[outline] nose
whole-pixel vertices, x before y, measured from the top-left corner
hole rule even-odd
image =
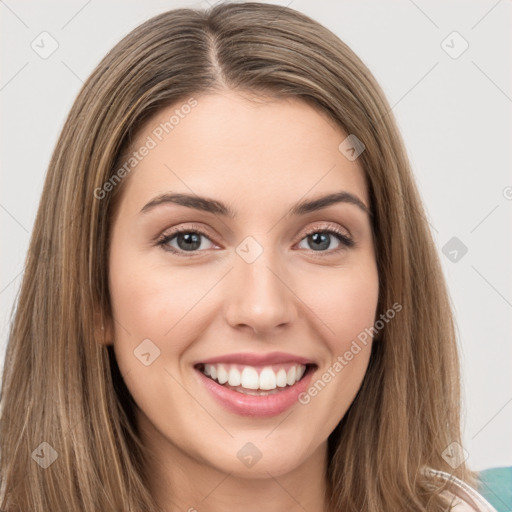
[[[238,255],[236,256],[233,270],[229,273],[226,305],[225,313],[227,322],[234,328],[247,330],[259,335],[270,336],[275,331],[293,323],[297,316],[297,298],[293,291],[293,279],[283,262],[279,260],[271,249],[265,249],[255,260],[251,262]]]

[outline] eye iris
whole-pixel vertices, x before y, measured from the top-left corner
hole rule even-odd
[[[201,235],[197,233],[188,232],[186,233],[181,233],[177,235],[177,242],[180,249],[185,250],[194,250],[199,248],[201,244],[201,240],[200,239]],[[180,243],[184,241],[184,244]],[[186,244],[193,244],[189,245]]]
[[[318,246],[315,248],[313,245],[313,250],[326,249],[329,247],[330,243],[330,238],[329,240],[330,235],[326,233],[316,233],[312,234],[307,237],[315,243],[320,243],[321,245],[320,247]]]

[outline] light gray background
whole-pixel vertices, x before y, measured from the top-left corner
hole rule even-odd
[[[315,18],[340,36],[367,64],[385,91],[403,135],[441,257],[456,314],[462,357],[466,414],[464,446],[474,469],[512,464],[512,416],[511,341],[512,283],[510,265],[512,261],[512,188],[511,161],[512,61],[511,0],[461,1],[402,0],[398,1],[316,1],[292,0],[288,5]],[[26,253],[47,166],[62,125],[83,81],[106,53],[122,36],[151,16],[176,7],[207,7],[207,2],[164,1],[28,1],[0,0],[0,32],[2,64],[0,73],[1,143],[0,215],[2,258],[0,266],[0,349],[3,362],[11,311],[18,291]],[[45,30],[58,42],[58,49],[45,60],[30,47]],[[469,249],[456,263],[442,253],[443,246],[455,236]],[[441,46],[453,53],[463,47],[452,31],[458,31],[470,47],[455,60]]]

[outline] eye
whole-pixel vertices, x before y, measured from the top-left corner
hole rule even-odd
[[[192,228],[179,228],[175,229],[170,233],[163,235],[155,242],[165,250],[180,256],[195,256],[195,253],[202,252],[207,248],[208,242],[214,247],[217,247],[211,240],[205,232],[198,228]],[[341,231],[335,228],[331,227],[323,229],[318,227],[307,232],[300,242],[305,241],[311,247],[304,247],[314,252],[328,253],[332,254],[354,246],[355,242],[351,238]],[[337,247],[329,249],[333,237],[338,243]],[[202,239],[209,241],[204,244]]]
[[[322,229],[316,228],[307,232],[305,237],[301,241],[305,240],[312,249],[311,250],[315,252],[322,252],[335,253],[354,246],[355,244],[351,238],[339,230],[335,228]],[[333,249],[326,251],[331,245],[332,236],[338,241],[338,246]]]
[[[184,228],[174,230],[172,233],[163,235],[157,242],[157,245],[162,247],[163,249],[181,256],[185,253],[191,253],[198,252],[199,249],[205,249],[205,244],[203,244],[202,239],[203,238],[207,240],[214,246],[215,246],[204,232],[198,229]]]

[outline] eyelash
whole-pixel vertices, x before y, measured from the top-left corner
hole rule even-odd
[[[208,235],[199,228],[192,227],[190,228],[179,228],[168,234],[160,236],[155,244],[164,250],[180,256],[189,257],[197,257],[193,255],[204,251],[190,251],[175,250],[177,249],[165,245],[178,235],[183,233],[200,235],[212,241]],[[317,233],[329,234],[334,236],[341,242],[341,246],[336,249],[324,251],[310,251],[314,253],[325,253],[331,255],[352,247],[356,244],[353,240],[336,228],[331,227],[327,228],[317,228],[319,227],[307,231],[299,241],[300,242],[310,235]]]

